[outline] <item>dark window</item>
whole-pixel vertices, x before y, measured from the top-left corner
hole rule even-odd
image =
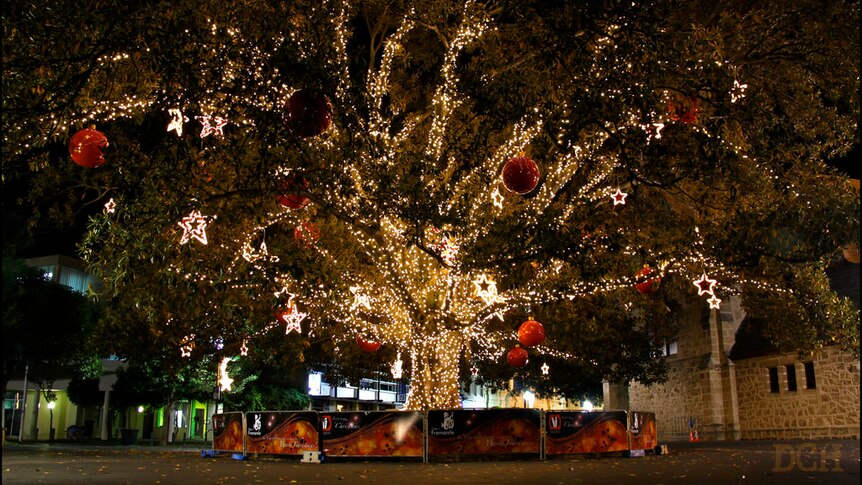
[[[816,382],[813,362],[806,362],[803,363],[805,375],[806,383],[806,389],[816,389]]]
[[[787,391],[797,391],[796,373],[795,364],[790,364],[785,366],[787,377]]]
[[[768,370],[770,389],[770,393],[779,393],[779,389],[778,368],[776,367],[769,367]]]

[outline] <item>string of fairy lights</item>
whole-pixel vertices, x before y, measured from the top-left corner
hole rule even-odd
[[[616,155],[600,150],[613,132],[643,131],[649,144],[661,140],[664,129],[675,122],[667,113],[653,111],[645,118],[635,111],[627,111],[618,123],[579,133],[577,142],[568,141],[573,108],[563,103],[555,139],[559,148],[535,158],[544,175],[543,184],[529,200],[505,190],[498,171],[509,158],[528,152],[531,144],[549,128],[541,108],[535,107],[510,127],[509,134],[487,157],[458,170],[465,162],[449,155],[446,144],[463,97],[459,91],[458,64],[461,52],[495,29],[480,5],[465,1],[461,23],[448,35],[439,78],[430,102],[428,119],[409,117],[396,125],[388,102],[392,73],[410,33],[419,27],[411,11],[384,41],[379,62],[370,66],[365,87],[366,106],[351,106],[349,93],[353,82],[348,53],[350,2],[327,0],[319,8],[336,12],[331,17],[331,70],[339,77],[334,96],[336,109],[357,118],[366,134],[374,140],[374,150],[359,151],[332,172],[351,182],[348,192],[334,180],[318,179],[306,189],[320,205],[310,216],[308,207],[268,210],[233,230],[240,235],[228,240],[212,235],[230,218],[201,202],[174,226],[180,245],[192,244],[201,255],[215,247],[233,255],[219,276],[189,271],[176,262],[167,269],[188,280],[245,291],[254,290],[275,307],[275,316],[259,332],[283,326],[286,333],[323,334],[332,321],[339,321],[349,332],[334,336],[337,347],[351,344],[356,336],[399,349],[391,368],[394,379],[409,375],[411,386],[405,409],[458,407],[459,357],[468,348],[472,359],[499,359],[518,337],[512,331],[496,331],[491,323],[529,307],[596,294],[630,289],[638,282],[637,275],[605,275],[596,281],[571,280],[565,260],[546,260],[533,278],[514,288],[498,287],[504,268],[477,269],[476,261],[465,264],[466,249],[488,237],[493,221],[507,217],[530,229],[539,226],[560,192],[575,176],[580,177],[569,203],[549,224],[561,228],[571,221],[577,204],[605,203],[609,210],[625,205],[629,187],[613,179],[621,164]],[[237,54],[216,56],[222,64],[201,63],[200,70],[222,73],[197,107],[168,102],[180,95],[159,90],[147,98],[135,93],[117,101],[102,101],[73,121],[46,117],[39,122],[56,126],[55,132],[66,133],[73,125],[108,122],[167,105],[167,132],[204,139],[222,137],[226,127],[256,127],[256,122],[249,108],[276,112],[299,87],[280,84],[277,68],[268,69],[272,54],[245,39],[239,29],[210,22],[214,51]],[[276,237],[282,227],[301,228],[315,220],[348,222],[335,243],[355,247],[368,262],[360,271],[343,275],[344,295],[334,288],[280,274],[266,283],[256,283],[286,261],[283,255],[270,252],[266,236]],[[449,215],[466,202],[468,209],[458,227],[423,227],[417,235],[409,222],[369,207],[375,174],[398,165],[407,153],[443,169],[422,177],[422,185],[429,195],[448,194],[436,211],[441,216]],[[734,294],[742,283],[773,291],[790,292],[771,282],[739,277],[710,255],[698,229],[694,231],[690,253],[646,255],[659,279],[676,273],[689,281],[714,310],[720,308],[721,296]],[[338,153],[343,135],[335,122],[325,135],[305,139],[303,147],[310,154],[325,156]],[[278,48],[289,46],[299,58],[314,55],[325,47],[293,31],[271,41]],[[322,233],[317,240],[307,234],[306,247],[324,264],[338,265],[340,256]],[[596,80],[607,74],[599,57],[612,55],[614,26],[609,26],[608,34],[591,43],[596,58],[591,75]],[[530,349],[540,355],[592,365],[597,362],[553,348],[552,342]],[[746,158],[745,151],[696,123],[688,126],[700,135],[717,138],[730,153]],[[635,87],[606,89],[600,96],[615,100],[630,96]],[[188,334],[178,349],[183,358],[193,355],[196,335]],[[735,79],[730,94],[733,104],[742,101],[748,86]],[[130,61],[126,52],[100,58],[101,67]],[[219,384],[227,391],[232,383],[224,359],[220,365]],[[103,217],[113,217],[124,208],[111,198]],[[242,339],[241,356],[253,351],[253,334]],[[279,166],[271,175],[280,179],[296,168]],[[231,90],[238,78],[255,87],[244,85],[239,94]],[[625,247],[621,254],[637,257],[637,248]],[[338,214],[325,219],[327,207],[337,207]],[[666,104],[675,101],[669,92],[660,97]],[[420,149],[412,146],[417,138],[427,140]],[[735,73],[731,63],[718,64]],[[412,242],[418,236],[424,248]],[[255,94],[268,89],[270,96]]]

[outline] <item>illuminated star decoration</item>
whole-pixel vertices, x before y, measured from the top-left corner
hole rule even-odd
[[[368,295],[360,293],[360,287],[354,286],[348,289],[354,294],[354,301],[351,307],[351,310],[354,311],[361,306],[367,310],[371,310],[371,307]]]
[[[180,244],[184,244],[193,238],[205,245],[209,242],[207,241],[206,228],[208,224],[207,218],[210,216],[203,216],[199,211],[195,210],[181,220],[178,224],[183,228],[184,232],[180,241]]]
[[[285,333],[286,335],[295,330],[297,333],[301,333],[301,327],[300,322],[308,315],[305,313],[299,312],[295,304],[291,298],[285,311],[279,313],[279,319],[283,321],[286,325]]]
[[[618,188],[617,188],[616,192],[611,195],[612,198],[614,202],[613,203],[614,206],[619,205],[624,205],[625,203],[625,198],[626,198],[628,194],[623,192]]]
[[[491,195],[493,205],[499,208],[503,208],[503,197],[500,192],[498,187],[495,187]]]
[[[720,309],[720,304],[722,300],[713,294],[707,301],[708,301],[710,309]]]
[[[543,363],[542,367],[541,365],[542,374],[544,375],[548,375],[549,371],[549,367],[547,363]]]
[[[180,348],[181,357],[190,357],[192,351],[194,347],[194,342],[195,334],[191,334],[186,337],[187,343]]]
[[[441,257],[446,263],[450,265],[454,263],[457,257],[459,249],[459,246],[447,237],[444,237],[441,246]]]
[[[479,372],[479,370],[476,366],[472,366],[470,370],[473,377],[477,377]]]
[[[227,372],[227,364],[232,360],[228,357],[224,357],[221,362],[219,366],[219,373],[218,384],[220,387],[221,391],[230,391],[232,383],[234,380],[230,378]]]
[[[203,126],[200,137],[203,138],[210,135],[221,136],[223,135],[223,127],[228,123],[227,119],[217,116],[206,115],[195,117],[201,122]]]
[[[705,272],[704,272],[701,278],[695,281],[694,285],[698,287],[698,295],[701,296],[705,294],[714,295],[713,291],[714,291],[713,287],[716,283],[716,280],[710,279]]]
[[[483,273],[475,280],[473,282],[476,287],[478,297],[484,301],[487,306],[497,301],[497,291],[496,284],[493,280],[489,279],[488,275]]]
[[[246,340],[243,340],[242,345],[240,348],[240,355],[243,356],[247,356],[248,354],[248,349]]]
[[[173,108],[168,110],[168,111],[172,118],[167,128],[168,133],[173,130],[176,131],[177,136],[181,136],[183,129],[183,124],[189,121],[188,117],[184,116],[180,110],[176,108]]]
[[[400,379],[402,376],[402,367],[403,363],[400,356],[400,351],[397,355],[396,359],[393,363],[390,370],[393,378],[396,379]]]
[[[112,197],[109,201],[105,203],[104,208],[105,212],[108,213],[114,213],[116,208],[116,203],[115,203],[113,198]]]
[[[734,85],[730,92],[731,96],[731,102],[734,103],[745,96],[745,91],[749,85],[745,84],[740,84],[738,80],[734,80]]]

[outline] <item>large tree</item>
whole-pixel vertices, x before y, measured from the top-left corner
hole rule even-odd
[[[858,141],[859,2],[743,2],[369,1],[217,2],[198,0],[175,5],[142,3],[12,2],[4,18],[4,160],[41,172],[32,199],[72,185],[68,210],[81,200],[110,202],[92,221],[81,251],[103,281],[110,312],[106,322],[121,355],[144,357],[151,347],[193,359],[224,350],[292,354],[300,362],[317,348],[339,362],[356,353],[354,336],[383,343],[386,359],[401,359],[410,387],[408,409],[458,406],[458,384],[474,365],[497,380],[513,373],[502,365],[520,323],[531,315],[545,324],[548,336],[522,371],[561,389],[572,375],[650,382],[664,378],[661,345],[674,337],[681,315],[741,294],[748,312],[768,308],[774,339],[808,350],[832,341],[858,351],[859,316],[825,287],[824,265],[842,247],[859,240],[859,195],[824,160],[844,154]],[[105,165],[87,170],[72,163],[64,152],[72,134],[93,123],[110,141]],[[657,291],[636,291],[643,278],[662,280]],[[296,322],[302,331],[272,338]],[[547,378],[538,369],[553,362]]]

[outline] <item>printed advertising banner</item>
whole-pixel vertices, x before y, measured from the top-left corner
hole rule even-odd
[[[628,450],[627,412],[623,411],[593,412],[569,411],[549,411],[545,413],[546,425],[545,455],[562,454],[593,453],[623,451]]]
[[[319,447],[318,418],[318,413],[313,411],[284,411],[278,412],[262,411],[246,413],[247,431],[247,452],[283,455],[302,455],[304,451],[318,451]]]
[[[541,411],[532,409],[514,409],[466,410],[433,410],[428,412],[428,455],[475,455],[498,454],[540,454],[540,439]]]
[[[648,450],[653,449],[658,445],[656,424],[654,412],[630,411],[628,415],[629,419],[630,447],[631,450],[639,449]]]
[[[214,414],[212,419],[213,427],[213,450],[219,451],[240,452],[244,452],[245,423],[241,412],[230,412],[232,413]]]
[[[320,430],[322,441],[322,450],[327,457],[384,457],[388,456],[409,457],[423,457],[423,414],[419,412],[385,411],[370,411],[368,412],[346,412],[320,413]]]

